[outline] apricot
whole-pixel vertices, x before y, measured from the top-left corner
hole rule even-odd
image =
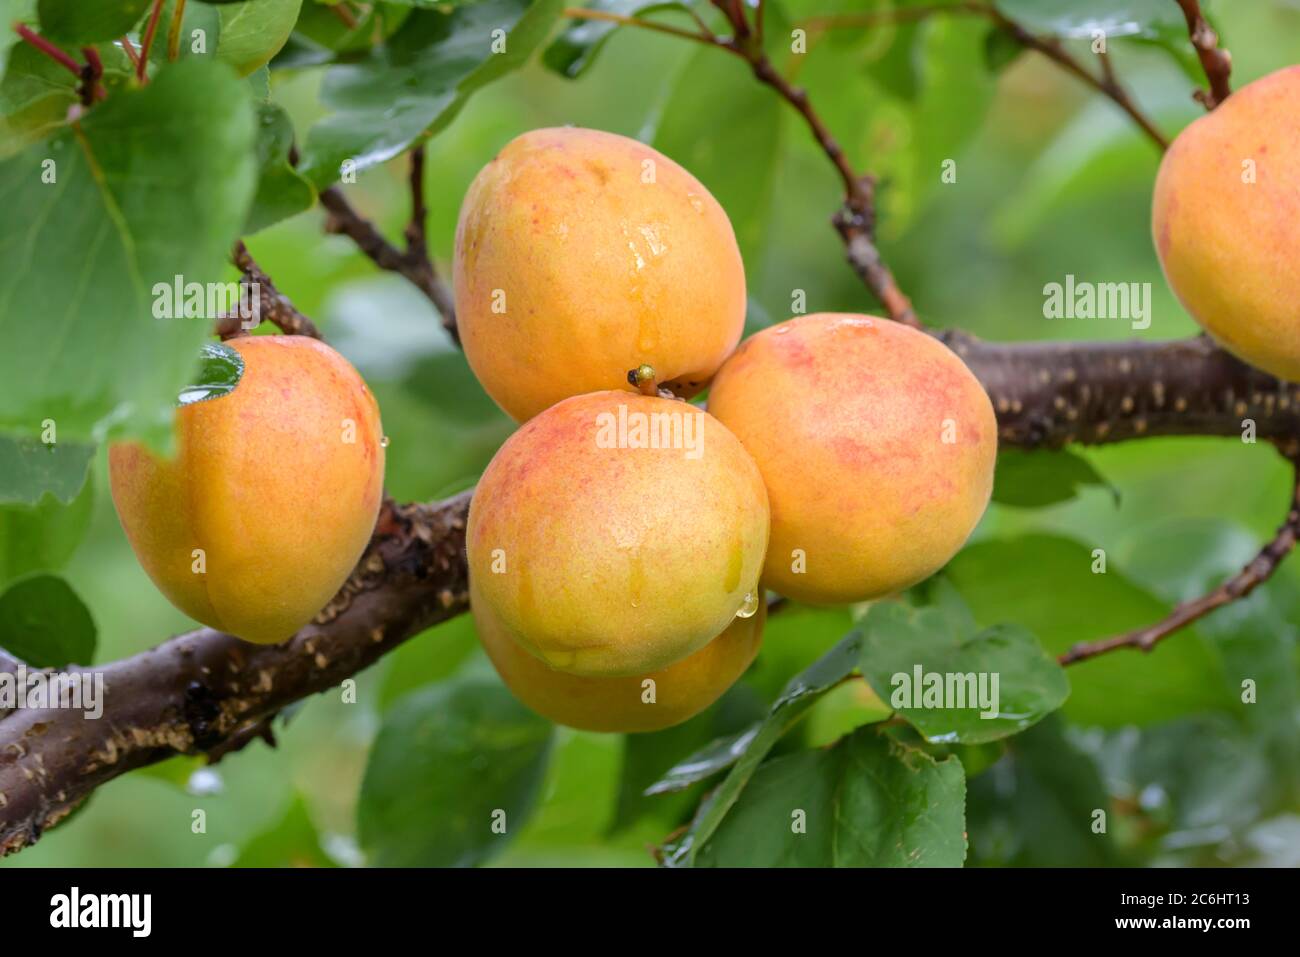
[[[522,422],[566,397],[601,390],[628,389],[627,372],[647,363],[674,393],[688,397],[700,391],[741,338],[747,296],[743,265],[729,218],[707,189],[673,160],[630,138],[588,129],[558,128],[533,130],[514,139],[477,175],[464,198],[455,237],[454,284],[458,326],[468,362],[488,394],[511,416]]]
[[[1212,112],[1194,121],[1179,134],[1163,158],[1155,185],[1152,217],[1154,244],[1168,283],[1185,308],[1209,334],[1239,358],[1286,380],[1300,380],[1300,126],[1296,104],[1300,101],[1300,66],[1290,66],[1240,88]]]
[[[483,607],[500,619],[502,631],[553,668],[585,676],[636,676],[662,669],[701,649],[758,600],[758,580],[768,539],[768,503],[760,472],[738,441],[708,413],[685,402],[611,391],[567,398],[529,421],[508,439],[486,469],[472,499],[466,533],[469,575]]]
[[[710,391],[709,410],[738,437],[762,471],[771,503],[771,542],[762,580],[769,587],[799,601],[828,604],[862,601],[889,595],[923,580],[946,563],[968,538],[987,506],[991,493],[997,441],[996,422],[987,394],[960,358],[934,338],[898,323],[861,315],[815,314],[786,321],[750,337],[720,370]]]
[[[660,730],[684,722],[710,706],[744,673],[758,653],[766,614],[766,605],[760,601],[750,617],[737,617],[724,631],[699,650],[664,669],[644,675],[619,677],[586,677],[555,670],[523,648],[507,632],[498,616],[471,589],[471,604],[478,636],[503,682],[521,702],[554,722],[583,730],[628,733]]]
[[[182,406],[175,413],[176,456],[167,460],[136,442],[117,443],[109,451],[111,489],[118,516],[140,564],[161,592],[180,610],[203,624],[256,643],[275,643],[289,638],[329,602],[352,571],[372,535],[382,496],[384,468],[383,436],[377,404],[359,375],[343,357],[315,339],[293,336],[257,336],[230,340],[246,365],[241,379],[230,394]]]

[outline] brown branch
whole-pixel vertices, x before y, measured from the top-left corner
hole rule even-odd
[[[1164,619],[1152,625],[1107,639],[1076,644],[1057,659],[1061,665],[1066,666],[1121,648],[1131,648],[1150,653],[1160,641],[1223,606],[1246,596],[1270,578],[1282,561],[1293,549],[1300,534],[1300,469],[1298,467],[1289,510],[1273,539],[1240,571],[1214,590],[1198,598],[1181,603]]]
[[[456,325],[454,301],[451,291],[438,275],[428,254],[425,238],[425,221],[427,214],[423,190],[424,147],[418,147],[412,151],[410,181],[412,196],[412,219],[406,230],[407,247],[405,251],[399,249],[387,240],[372,222],[361,215],[348,201],[338,186],[331,186],[320,193],[320,201],[329,214],[326,224],[326,231],[348,236],[366,256],[382,269],[402,275],[416,286],[430,301],[439,312],[443,326],[454,341],[459,345],[459,335]]]
[[[295,701],[332,688],[373,663],[409,637],[467,608],[464,529],[469,497],[467,493],[431,506],[384,506],[373,542],[343,590],[312,623],[283,645],[252,645],[207,628],[176,637],[149,651],[104,666],[77,670],[104,675],[103,716],[95,721],[72,709],[18,709],[0,722],[0,854],[14,852],[36,841],[46,829],[63,819],[96,788],[126,772],[180,754],[222,755],[256,737],[268,718]]]
[[[246,282],[254,284],[258,290],[256,315],[248,317],[235,313],[221,317],[217,322],[215,333],[225,340],[244,334],[263,321],[270,321],[286,334],[306,336],[323,340],[322,334],[311,320],[299,311],[285,295],[278,290],[270,278],[253,259],[242,241],[237,241],[231,259],[241,271]]]
[[[1190,38],[1210,85],[1210,91],[1197,90],[1194,96],[1208,110],[1212,110],[1230,95],[1231,55],[1218,47],[1218,37],[1203,16],[1197,0],[1176,0],[1184,15]]]

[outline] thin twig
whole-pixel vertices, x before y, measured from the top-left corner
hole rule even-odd
[[[327,6],[327,9],[350,30],[354,30],[358,25],[358,20],[346,3],[341,2]]]
[[[1208,110],[1212,110],[1230,95],[1231,55],[1218,47],[1218,37],[1203,16],[1197,0],[1176,0],[1184,15],[1190,38],[1210,85],[1210,91],[1197,90],[1194,96]]]
[[[1211,592],[1180,604],[1164,619],[1154,624],[1110,638],[1077,644],[1058,658],[1059,663],[1064,666],[1087,660],[1120,648],[1130,648],[1149,652],[1162,640],[1220,607],[1245,597],[1270,578],[1285,557],[1293,550],[1300,535],[1300,463],[1292,460],[1297,465],[1289,511],[1272,540],[1240,571]]]
[[[187,0],[175,0],[175,5],[172,15],[168,36],[167,56],[169,62],[174,62],[179,56],[180,34]]]
[[[142,39],[139,63],[137,67],[137,79],[142,83],[147,82],[147,70],[149,55],[163,7],[164,0],[154,0],[144,35]]]
[[[131,63],[134,70],[138,70],[141,62],[140,57],[134,45],[127,36],[122,36],[120,43],[127,55]]]
[[[218,320],[215,332],[224,340],[244,334],[263,321],[270,321],[285,334],[306,336],[323,340],[322,334],[312,321],[298,310],[287,297],[277,289],[270,278],[255,261],[242,241],[238,241],[233,250],[232,261],[242,272],[246,282],[253,283],[258,288],[257,311],[252,318],[235,313],[222,317]]]
[[[24,41],[54,61],[67,69],[76,76],[81,77],[82,67],[74,58],[58,47],[23,24],[14,24],[13,29]]]
[[[427,253],[424,238],[426,209],[423,194],[423,149],[413,150],[410,180],[412,194],[412,221],[406,231],[407,248],[404,252],[387,240],[373,223],[361,215],[348,201],[339,187],[332,186],[320,192],[320,201],[329,214],[326,224],[326,231],[348,236],[366,256],[382,269],[402,275],[414,284],[433,304],[441,316],[443,326],[454,341],[460,343],[455,317],[454,299],[450,290],[441,279]]]

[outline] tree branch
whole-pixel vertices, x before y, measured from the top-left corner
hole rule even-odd
[[[1231,55],[1225,50],[1218,48],[1218,37],[1203,16],[1197,0],[1176,0],[1184,15],[1190,38],[1210,85],[1210,91],[1197,90],[1194,96],[1208,110],[1212,110],[1230,95]]]
[[[299,311],[285,295],[279,291],[270,278],[255,261],[242,241],[236,241],[231,261],[241,270],[246,282],[252,283],[258,286],[257,313],[253,318],[253,327],[264,321],[270,321],[286,334],[306,336],[323,340],[322,334],[311,320]],[[219,318],[214,332],[224,340],[244,334],[246,317],[233,313]]]
[[[256,646],[207,628],[176,637],[153,649],[114,663],[78,671],[104,674],[104,712],[100,720],[87,720],[81,711],[66,709],[18,709],[0,721],[0,855],[29,845],[68,814],[95,788],[130,770],[179,754],[221,755],[250,739],[249,728],[265,727],[269,718],[288,704],[332,687],[368,666],[409,637],[466,609],[468,602],[463,540],[469,493],[432,505],[384,506],[372,544],[339,595],[311,623],[285,644]]]

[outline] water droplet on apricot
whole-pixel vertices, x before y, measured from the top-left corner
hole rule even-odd
[[[755,591],[750,591],[745,595],[740,608],[736,614],[737,618],[747,619],[754,616],[758,611],[760,599],[760,594]]]

